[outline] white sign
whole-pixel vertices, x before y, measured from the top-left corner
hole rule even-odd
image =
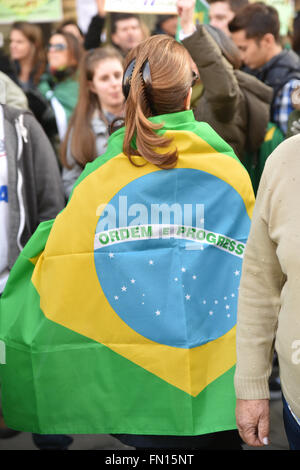
[[[84,1],[80,0],[76,0],[76,10],[78,21],[78,23],[83,32],[86,33],[88,29],[91,20],[93,16],[97,14],[97,6],[95,0],[86,0]]]
[[[153,14],[177,14],[176,0],[127,0],[125,3],[124,0],[106,0],[105,5],[105,10],[112,12],[128,12],[132,13]]]

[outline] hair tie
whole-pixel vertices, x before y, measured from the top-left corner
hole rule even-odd
[[[136,61],[135,57],[128,65],[124,73],[123,78],[122,85],[123,93],[126,99],[127,99],[129,94],[131,83],[131,81],[132,75],[135,67]],[[151,73],[150,72],[150,67],[148,59],[146,59],[141,68],[141,73],[145,86],[152,85]]]
[[[150,65],[148,59],[146,59],[143,64],[140,70],[140,74],[144,84],[144,95],[152,114],[156,114],[156,112],[149,95],[149,91],[151,91],[152,85],[152,81],[150,69]],[[128,65],[123,75],[122,88],[125,99],[127,99],[129,95],[131,84],[132,75],[136,64],[136,59],[133,59]]]
[[[151,97],[150,93],[152,88],[152,81],[150,69],[150,65],[148,59],[146,59],[143,64],[141,68],[141,76],[144,83],[144,95],[152,114],[155,115],[156,111],[153,103]]]
[[[127,99],[130,91],[131,81],[132,76],[136,62],[136,61],[135,57],[128,65],[125,71],[123,76],[122,87],[123,93],[125,97],[125,99]]]
[[[151,85],[152,87],[152,80],[151,76],[150,67],[148,59],[146,59],[142,66],[141,71],[143,80],[145,85],[147,86]]]

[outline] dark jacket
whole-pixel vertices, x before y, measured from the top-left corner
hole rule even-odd
[[[204,91],[194,110],[195,118],[199,121],[205,121],[233,148],[238,157],[242,160],[245,151],[256,151],[263,142],[270,116],[270,105],[272,98],[272,89],[267,86],[254,77],[239,70],[234,70],[230,63],[224,57],[219,47],[204,27],[199,26],[194,34],[184,40],[183,43],[189,52],[199,71],[200,77],[204,87]]]
[[[18,81],[15,70],[14,69],[10,60],[9,56],[4,53],[2,49],[0,49],[0,71],[4,73],[12,80],[17,83],[18,83]]]
[[[24,111],[3,105],[4,115],[4,126],[5,144],[8,166],[9,215],[9,268],[11,268],[22,248],[36,229],[40,222],[53,218],[64,208],[65,202],[61,179],[55,155],[49,142],[40,125],[29,111]]]
[[[105,24],[105,17],[101,17],[100,15],[96,14],[94,17],[93,16],[89,25],[88,30],[85,36],[84,44],[84,48],[88,50],[91,49],[95,48],[100,47],[101,43],[101,34]]]
[[[245,68],[244,70],[257,78],[273,89],[273,98],[271,108],[271,113],[272,111],[273,105],[277,95],[285,84],[292,79],[300,79],[300,58],[294,51],[285,49],[270,60],[259,69],[253,69]]]

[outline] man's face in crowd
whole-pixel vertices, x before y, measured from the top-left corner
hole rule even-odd
[[[116,32],[112,35],[112,39],[114,43],[122,49],[126,53],[130,50],[138,45],[143,39],[143,34],[139,20],[136,18],[131,18],[127,19],[117,21],[116,26]]]
[[[242,60],[246,66],[252,69],[257,69],[264,65],[267,61],[267,49],[264,43],[264,39],[258,40],[251,38],[246,38],[246,34],[244,30],[240,30],[231,34],[233,40],[240,51]]]
[[[228,23],[232,20],[234,16],[234,12],[230,8],[229,3],[225,2],[220,1],[220,2],[211,3],[209,11],[210,25],[214,27],[218,28],[223,31],[226,35],[230,35],[228,28]]]

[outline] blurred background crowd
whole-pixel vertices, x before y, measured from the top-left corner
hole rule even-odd
[[[111,122],[124,114],[124,100],[121,88],[122,62],[128,51],[149,35],[164,33],[183,41],[191,55],[191,64],[197,77],[193,89],[192,106],[198,120],[206,120],[234,149],[249,171],[256,191],[265,158],[283,138],[298,132],[297,96],[292,102],[292,91],[296,91],[300,78],[300,15],[297,10],[297,3],[284,0],[276,10],[267,6],[255,10],[254,3],[247,0],[189,1],[181,8],[180,0],[176,5],[179,14],[164,15],[106,12],[104,0],[92,0],[88,2],[65,0],[61,2],[62,21],[37,23],[21,20],[16,15],[16,21],[1,25],[0,46],[0,67],[2,88],[6,85],[6,104],[29,109],[41,125],[53,147],[63,178],[65,195],[68,199],[72,186],[85,164],[104,152]],[[219,85],[216,81],[217,71],[206,64],[208,50],[216,62],[221,54],[225,72]],[[273,140],[268,149],[263,144],[268,131]],[[233,96],[227,96],[229,86],[237,89],[229,91]],[[248,6],[251,11],[243,13],[242,9]],[[208,25],[204,30],[199,29],[201,24]],[[192,3],[193,15],[191,24],[191,7]],[[288,120],[293,110],[293,120]],[[192,29],[198,24],[198,32]]]

